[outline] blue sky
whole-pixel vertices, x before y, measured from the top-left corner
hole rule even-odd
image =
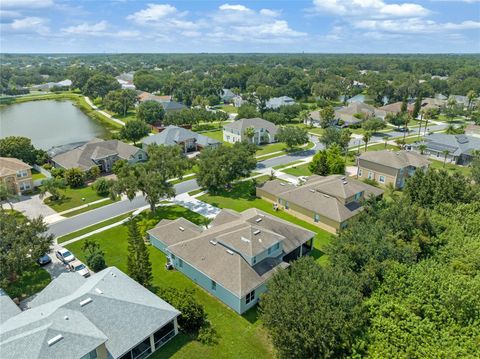
[[[361,0],[257,1],[213,1],[193,0],[160,2],[136,0],[89,0],[85,1],[43,0],[0,0],[0,52],[86,52],[91,53],[144,52],[307,52],[404,53],[480,53],[480,0],[394,0]]]

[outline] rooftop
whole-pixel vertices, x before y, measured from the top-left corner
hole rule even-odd
[[[157,134],[151,136],[145,137],[141,142],[145,144],[150,144],[154,143],[166,145],[175,145],[190,139],[195,139],[196,143],[204,147],[211,145],[216,145],[221,143],[221,142],[212,138],[202,135],[190,130],[180,127],[171,125],[166,127],[163,131]]]
[[[275,135],[278,131],[278,127],[273,123],[260,118],[251,118],[247,119],[240,119],[228,124],[224,125],[224,130],[238,130],[242,133],[244,133],[245,129],[251,127],[258,129],[265,128],[270,134]]]
[[[0,176],[15,175],[18,171],[30,169],[32,167],[31,166],[18,159],[9,157],[0,157]]]
[[[404,168],[410,166],[416,167],[420,167],[427,166],[429,162],[426,157],[418,153],[409,151],[398,151],[382,150],[380,151],[371,151],[365,152],[360,155],[359,160],[364,160],[383,165],[389,167],[399,169]]]

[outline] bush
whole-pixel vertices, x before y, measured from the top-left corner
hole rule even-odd
[[[101,172],[99,167],[96,166],[91,168],[87,171],[87,175],[86,173],[88,179],[95,179],[100,175],[100,171]]]
[[[92,271],[97,272],[102,270],[106,268],[106,265],[103,253],[101,252],[97,252],[87,257],[87,262],[88,267],[92,270]]]
[[[41,166],[46,170],[51,170],[53,166],[49,163],[46,163]]]
[[[65,171],[64,176],[66,183],[72,188],[78,188],[84,186],[85,182],[85,174],[78,168],[72,168]]]
[[[205,323],[200,329],[198,333],[197,340],[203,344],[208,345],[213,345],[218,343],[218,333],[214,327],[213,327],[209,321],[206,321]]]
[[[96,192],[99,196],[105,196],[109,195],[113,180],[109,180],[111,181],[104,179],[106,178],[100,178],[96,180],[92,186],[92,187]]]
[[[379,187],[379,183],[375,180],[371,179],[366,178],[368,179],[364,179],[363,182],[369,185],[376,186],[374,187]]]
[[[64,174],[65,170],[63,168],[59,168],[53,167],[50,172],[52,176],[53,177],[58,179],[62,179],[64,178]]]

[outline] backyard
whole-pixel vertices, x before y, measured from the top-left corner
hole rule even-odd
[[[51,279],[50,274],[44,269],[35,263],[28,269],[21,274],[15,282],[9,284],[3,288],[6,292],[11,298],[18,298],[21,300],[28,297],[32,296],[40,291],[50,283]]]
[[[213,345],[205,345],[184,334],[180,334],[151,356],[151,358],[219,358],[271,358],[273,354],[273,349],[266,332],[257,318],[256,308],[241,316],[237,314],[195,284],[181,273],[176,271],[169,271],[165,269],[166,257],[162,252],[151,246],[149,248],[153,271],[153,283],[155,287],[162,288],[173,287],[181,289],[187,288],[194,289],[196,298],[205,308],[209,319],[219,334],[218,343]],[[106,262],[108,266],[115,266],[126,273],[127,267],[128,248],[127,241],[127,228],[125,224],[89,237],[97,241],[105,253]],[[145,218],[152,219],[152,225],[163,218],[174,219],[182,216],[196,223],[203,223],[203,217],[179,206],[159,207],[154,217],[148,214],[139,215]],[[85,259],[81,249],[84,239],[67,246],[81,261]]]

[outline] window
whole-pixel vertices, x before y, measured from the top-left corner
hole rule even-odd
[[[26,177],[27,175],[27,171],[23,170],[22,171],[18,171],[17,173],[17,177]]]
[[[385,176],[381,175],[380,177],[379,175],[379,182],[381,183],[385,183]]]
[[[211,289],[215,291],[216,291],[217,283],[215,281],[211,280]]]
[[[320,215],[316,213],[314,215],[314,222],[319,222],[320,218]]]
[[[255,298],[255,290],[253,290],[253,291],[247,294],[246,299],[246,304],[248,304],[254,300]]]
[[[139,153],[138,158],[140,160],[144,159],[143,158],[143,154],[141,153]]]
[[[81,357],[80,359],[96,359],[97,357],[97,353],[95,348],[94,350]]]
[[[144,341],[140,343],[135,347],[131,350],[132,355],[132,359],[141,359],[145,358],[152,352],[150,342],[150,337],[149,337],[144,340]]]
[[[254,256],[253,259],[253,264],[256,264],[257,260],[256,261],[256,256]]]
[[[361,177],[362,177],[362,169],[359,169],[358,172],[358,176]]]
[[[21,191],[28,190],[31,188],[30,184],[27,182],[21,182],[20,185],[20,189]]]
[[[179,258],[178,261],[179,267],[182,268],[183,268],[183,260]]]
[[[362,197],[362,192],[358,192],[357,194],[356,192],[354,199],[355,197],[356,202],[357,201]]]
[[[172,252],[170,255],[172,260],[175,260],[176,257],[175,256]]]
[[[368,175],[368,179],[371,179],[369,180],[373,179],[374,175],[373,176],[373,172],[369,172]]]
[[[155,349],[157,349],[167,342],[170,339],[175,335],[175,329],[173,321],[171,321],[153,334],[154,337]]]

